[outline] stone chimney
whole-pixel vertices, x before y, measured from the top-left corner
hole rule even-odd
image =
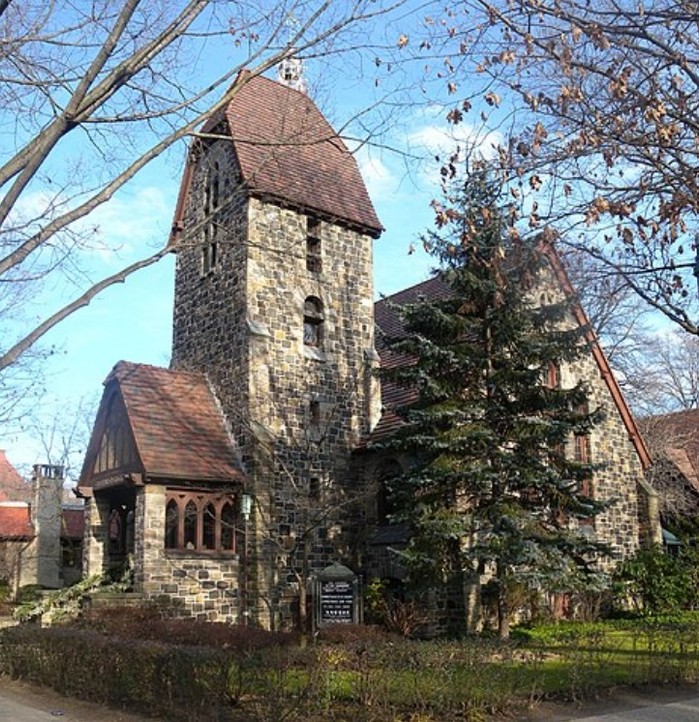
[[[63,466],[39,464],[33,467],[34,500],[32,514],[35,533],[35,546],[37,577],[37,584],[46,588],[59,588],[63,585],[60,576],[61,560],[61,550],[60,539],[62,519],[62,504],[64,473]]]

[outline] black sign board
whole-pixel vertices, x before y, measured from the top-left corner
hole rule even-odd
[[[348,580],[320,580],[320,624],[346,623],[350,624],[354,622],[355,599],[354,586],[353,582]]]
[[[324,625],[360,623],[361,615],[359,600],[359,589],[358,578],[352,570],[338,562],[334,562],[319,572],[314,585],[314,629]]]

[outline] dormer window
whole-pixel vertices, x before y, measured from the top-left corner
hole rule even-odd
[[[308,216],[307,219],[306,244],[306,267],[309,272],[318,273],[322,272],[321,241],[321,234],[320,236],[321,225],[319,219]]]
[[[304,306],[303,337],[304,345],[316,348],[321,348],[323,339],[323,323],[324,319],[322,302],[317,298],[312,296],[305,299]]]

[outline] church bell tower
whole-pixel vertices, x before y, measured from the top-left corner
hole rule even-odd
[[[237,90],[225,111],[210,119],[191,148],[181,188],[171,243],[177,255],[172,368],[205,373],[214,389],[238,447],[254,503],[251,521],[251,596],[284,599],[288,573],[310,515],[348,493],[353,483],[352,453],[371,427],[374,350],[372,243],[382,230],[354,159],[313,102],[292,83],[284,84],[243,72],[236,82]],[[328,524],[304,551],[314,568],[322,568],[338,555],[338,547],[329,538],[341,536],[342,520],[329,513]],[[250,613],[262,617],[266,603],[256,602]],[[280,71],[291,76],[300,69],[289,66]]]

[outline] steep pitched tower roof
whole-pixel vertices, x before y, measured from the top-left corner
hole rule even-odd
[[[242,71],[236,82],[237,90],[225,110],[210,119],[203,128],[204,133],[213,132],[230,136],[238,162],[243,186],[250,195],[316,215],[341,224],[357,228],[376,238],[383,230],[362,179],[356,160],[310,98],[302,92],[264,77]],[[193,165],[190,161],[185,169],[174,220],[171,243],[175,242],[185,216]]]

